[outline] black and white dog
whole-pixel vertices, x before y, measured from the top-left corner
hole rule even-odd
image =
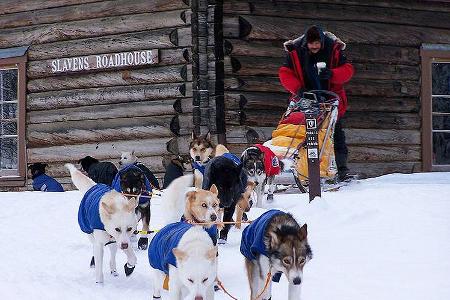
[[[116,167],[113,163],[109,162],[101,162],[95,158],[90,156],[86,156],[78,161],[79,164],[81,164],[82,168],[92,180],[97,183],[102,183],[111,186],[114,179],[118,171]]]
[[[257,207],[262,207],[263,199],[267,186],[268,188],[267,202],[272,202],[275,189],[274,179],[285,167],[284,162],[280,161],[274,153],[269,148],[259,144],[257,144],[248,148],[242,153],[241,160],[243,165],[243,169],[248,177],[248,181],[253,181],[256,185],[255,191],[257,195],[256,204]]]

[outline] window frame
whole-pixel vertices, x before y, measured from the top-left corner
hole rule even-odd
[[[0,187],[10,187],[25,186],[27,173],[26,164],[26,112],[26,71],[27,55],[26,55],[16,57],[0,58],[0,68],[18,68],[18,91],[17,95],[18,109],[17,132],[18,136],[18,174],[14,175],[0,176]]]
[[[450,171],[450,165],[433,165],[433,130],[432,123],[433,119],[432,110],[432,64],[436,62],[450,62],[450,44],[423,44],[420,51],[421,59],[421,84],[422,128],[422,167],[424,172],[439,171]]]

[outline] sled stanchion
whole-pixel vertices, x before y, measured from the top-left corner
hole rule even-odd
[[[306,114],[306,140],[307,152],[308,170],[309,192],[309,201],[311,202],[316,196],[321,197],[320,169],[319,149],[318,136],[317,115],[313,114]]]

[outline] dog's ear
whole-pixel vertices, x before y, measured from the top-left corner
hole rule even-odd
[[[213,261],[213,263],[217,256],[217,247],[212,247],[214,248],[209,249],[206,254],[206,258],[209,260]]]
[[[209,131],[208,132],[205,137],[206,139],[210,141],[211,139],[211,135]]]
[[[104,210],[107,214],[107,215],[111,216],[110,215],[114,214],[115,210],[115,207],[113,205],[109,205],[104,202],[101,202],[101,205]]]
[[[196,197],[196,191],[190,191],[186,194],[186,198],[188,202],[194,201]]]
[[[184,260],[187,258],[187,253],[177,248],[174,248],[172,251],[174,255],[176,258],[177,262],[183,261]]]
[[[274,232],[270,231],[269,233],[270,237],[270,248],[273,249],[277,248],[277,246],[279,242],[277,234]]]
[[[131,197],[128,201],[127,205],[125,205],[125,209],[129,212],[134,212],[139,203],[138,202],[137,198],[135,197]]]
[[[306,223],[300,228],[299,232],[299,236],[300,240],[303,240],[307,238],[307,225]]]
[[[218,194],[218,190],[216,185],[215,184],[211,184],[213,185],[210,187],[210,192],[212,192],[216,197]]]

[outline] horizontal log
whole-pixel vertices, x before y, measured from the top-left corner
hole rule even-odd
[[[158,66],[171,65],[182,64],[189,63],[191,55],[189,49],[185,48],[179,48],[175,49],[159,49],[159,59]],[[31,79],[54,76],[60,76],[60,73],[53,73],[50,67],[53,60],[44,60],[42,61],[32,61],[27,64],[27,78]],[[98,72],[98,70],[87,70],[78,72],[79,73],[87,73]],[[138,65],[132,68],[140,68]]]
[[[429,28],[420,27],[405,25],[396,25],[365,22],[343,21],[324,21],[320,24],[325,28],[337,28],[333,32],[343,40],[353,43],[355,42],[367,44],[392,45],[399,46],[420,46],[423,42],[432,43],[450,43],[450,29],[433,29],[433,35],[429,35]],[[233,17],[224,17],[224,38],[245,38],[251,40],[268,40],[291,39],[300,35],[299,28],[306,28],[311,25],[310,19],[287,19],[283,17],[247,16]],[[236,26],[236,23],[239,28],[239,32],[232,31],[228,32],[228,26]],[[283,27],[278,25],[283,23]],[[390,32],[389,36],[385,32]]]
[[[392,98],[388,97],[381,97],[379,96],[375,97],[365,96],[367,97],[356,96],[352,96],[348,98],[349,108],[348,106],[348,111],[361,112],[419,112],[420,108],[420,102],[419,98],[415,98],[395,97]]]
[[[398,162],[375,162],[353,163],[349,163],[348,166],[351,171],[360,174],[362,174],[368,177],[374,177],[394,173],[406,173],[421,172],[421,162],[415,161],[400,161]]]
[[[448,16],[448,11],[441,10],[431,11],[422,11],[402,8],[388,7],[366,6],[335,3],[303,3],[283,3],[263,1],[244,2],[225,1],[223,9],[225,14],[253,15],[254,16],[267,16],[289,18],[309,19],[313,15],[315,20],[336,20],[385,23],[392,24],[410,25],[423,27],[444,28],[450,28],[450,22]]]
[[[27,101],[27,110],[45,110],[49,108],[65,108],[92,105],[108,104],[128,102],[135,102],[147,100],[168,99],[182,97],[192,97],[192,91],[191,84],[179,83],[173,83],[169,84],[160,84],[144,85],[124,86],[69,90],[35,93],[28,94]]]
[[[107,53],[145,49],[164,48],[170,48],[176,46],[182,47],[191,45],[191,33],[184,28],[170,29],[160,29],[136,32],[112,35],[90,38],[59,42],[48,43],[39,45],[31,45],[28,52],[28,56],[30,60],[37,60],[75,56],[90,55],[100,53]],[[164,56],[164,52],[160,52],[160,56]]]
[[[418,65],[420,61],[419,50],[418,48],[368,44],[359,44],[355,42],[353,43],[347,43],[346,50],[347,57],[354,63],[365,63],[367,62],[378,63],[409,65]],[[283,40],[252,40],[226,39],[224,42],[224,49],[225,55],[256,57],[261,56],[265,57],[284,58],[286,53],[283,49]]]
[[[176,113],[174,109],[174,104],[176,100],[172,99],[165,99],[167,100],[148,101],[125,103],[102,105],[77,107],[71,108],[55,109],[39,111],[32,111],[27,114],[27,124],[46,123],[61,122],[81,120],[94,120],[103,119],[126,118],[130,118],[142,116],[150,116],[173,115]]]
[[[146,139],[168,137],[173,137],[174,135],[170,128],[159,124],[153,124],[155,125],[135,126],[113,128],[91,129],[84,129],[70,128],[64,131],[55,131],[53,132],[49,130],[43,131],[28,131],[27,144],[28,148],[34,148],[80,144],[89,143],[94,143],[98,141],[109,141],[133,139]]]
[[[344,123],[344,129],[346,137],[346,143],[350,145],[417,145],[421,145],[421,136],[420,130],[403,130],[381,129],[358,129],[350,128]]]
[[[284,58],[279,57],[275,58],[243,56],[229,56],[224,59],[225,69],[225,74],[237,74],[243,76],[256,76],[261,75],[274,76],[278,76],[278,71],[281,66],[283,66]],[[354,79],[373,79],[396,80],[418,80],[420,75],[420,71],[418,66],[393,65],[389,64],[371,63],[353,63],[355,70]]]
[[[122,141],[102,142],[88,144],[61,146],[55,146],[44,148],[35,148],[27,149],[28,161],[29,163],[42,162],[75,161],[87,155],[93,156],[100,160],[116,158],[121,151],[130,151],[130,149],[134,149],[137,156],[147,156],[170,155],[173,149],[178,150],[172,146],[176,143],[176,138],[159,138],[157,139],[142,139]]]
[[[384,145],[388,146],[393,145],[420,145],[421,141],[420,132],[419,130],[399,130],[377,129],[356,129],[348,128],[344,123],[344,130],[346,137],[346,143],[349,145],[359,146],[372,145]],[[250,126],[227,126],[226,136],[229,143],[251,143],[264,142],[270,139],[275,126],[262,127]]]
[[[175,11],[138,14],[96,19],[66,22],[64,23],[39,25],[20,28],[5,29],[0,32],[0,47],[10,47],[34,44],[39,44],[67,40],[94,37],[136,31],[142,31],[163,28],[170,28],[190,24],[190,19],[185,19],[185,10],[173,10]]]
[[[238,93],[226,92],[224,97],[225,110],[239,110],[266,109],[285,110],[287,107],[289,99],[289,95],[286,93],[255,92],[246,92]]]
[[[98,2],[98,0],[54,0],[50,1],[34,0],[2,0],[0,3],[0,15],[8,14],[17,12],[30,11],[55,7],[70,5],[80,4],[85,3]]]
[[[151,1],[143,0],[136,0],[132,1],[124,0],[111,1],[80,4],[80,1],[71,1],[78,5],[62,6],[35,11],[31,11],[15,13],[9,13],[0,17],[0,28],[9,28],[43,24],[56,23],[97,18],[131,14],[137,14],[173,10],[185,9],[189,8],[182,0],[155,0]]]
[[[349,162],[381,162],[404,161],[421,161],[421,146],[413,146],[409,145],[403,146],[393,146],[366,145],[362,146],[348,146],[349,154]]]
[[[377,112],[348,112],[345,116],[345,123],[347,128],[374,129],[419,129],[421,125],[421,120],[420,116],[416,113],[391,113],[385,112],[381,113]]]
[[[192,76],[191,65],[175,65],[173,66],[150,67],[135,69],[130,68],[119,71],[107,71],[88,74],[64,75],[46,78],[34,79],[28,81],[27,87],[29,92],[39,92],[74,89],[114,86],[120,86],[146,84],[163,83],[175,82],[192,81]]]
[[[402,81],[366,79],[352,79],[345,87],[348,95],[357,96],[366,96],[411,97],[419,97],[420,85],[415,81],[402,80]],[[287,92],[281,84],[278,77],[237,76],[230,77],[229,77],[224,80],[224,86],[226,90],[235,91],[275,92]]]
[[[53,163],[49,163],[46,169],[46,174],[53,177],[69,177],[70,175],[67,169],[64,165],[66,163],[71,163],[77,166],[77,161],[68,161],[63,163],[59,162]],[[138,161],[146,166],[154,173],[162,173],[166,171],[162,163],[162,156],[152,156],[150,157],[138,157]],[[118,169],[120,168],[119,162],[120,160],[120,153],[118,153],[116,157],[107,160],[115,164]]]

